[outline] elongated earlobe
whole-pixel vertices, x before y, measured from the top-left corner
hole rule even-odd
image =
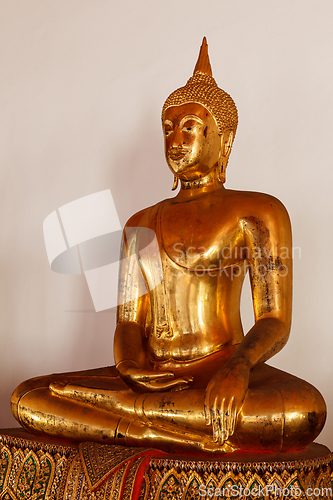
[[[174,176],[174,181],[172,189],[172,191],[176,190],[178,186],[178,177]]]
[[[222,134],[221,139],[221,143],[220,154],[218,162],[218,178],[221,183],[225,183],[226,179],[226,170],[233,142],[234,133],[231,129],[230,131],[226,131]],[[227,134],[227,141],[225,141],[225,134]]]
[[[218,163],[218,180],[223,184],[225,183],[226,179],[226,167],[227,159],[225,163],[225,158],[221,153],[220,156]]]
[[[224,138],[223,133],[221,137],[221,142],[220,153],[218,161],[218,180],[223,184],[225,183],[226,179],[225,171],[226,169],[225,158],[223,148]]]

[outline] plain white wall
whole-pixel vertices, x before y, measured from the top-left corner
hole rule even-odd
[[[321,390],[328,404],[328,421],[319,441],[333,448],[332,341],[332,267],[330,251],[333,245],[332,228],[333,207],[330,194],[332,181],[332,29],[333,3],[329,0],[168,0],[126,0],[1,0],[0,5],[0,78],[1,126],[0,145],[1,193],[0,197],[1,273],[1,337],[0,426],[5,427],[17,425],[9,410],[10,393],[20,381],[36,375],[102,366],[113,363],[112,342],[115,319],[114,309],[95,314],[84,276],[57,275],[50,270],[45,251],[42,229],[43,219],[59,206],[86,195],[110,188],[122,223],[133,213],[171,195],[172,176],[165,164],[159,114],[165,98],[191,76],[203,35],[207,35],[213,72],[218,84],[233,96],[239,110],[239,128],[228,168],[227,187],[266,192],[278,197],[288,208],[293,224],[295,246],[301,249],[295,260],[294,315],[291,339],[282,352],[273,359],[272,364],[308,380]],[[244,322],[248,327],[252,321],[249,295],[244,300]]]

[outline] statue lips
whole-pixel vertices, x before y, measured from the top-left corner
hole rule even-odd
[[[168,152],[168,156],[170,160],[176,161],[180,160],[185,156],[186,152],[187,151],[181,148],[173,148]]]

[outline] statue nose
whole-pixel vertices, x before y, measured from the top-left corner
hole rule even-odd
[[[171,148],[182,148],[183,142],[183,135],[181,129],[178,127],[176,127],[174,131],[173,138],[171,146]]]

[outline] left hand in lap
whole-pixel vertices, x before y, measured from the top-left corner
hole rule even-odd
[[[207,426],[211,425],[213,432],[213,440],[221,445],[234,433],[237,415],[241,408],[248,389],[250,370],[249,365],[241,359],[234,358],[230,360],[227,364],[214,375],[208,384],[205,393],[204,403],[206,423]]]

